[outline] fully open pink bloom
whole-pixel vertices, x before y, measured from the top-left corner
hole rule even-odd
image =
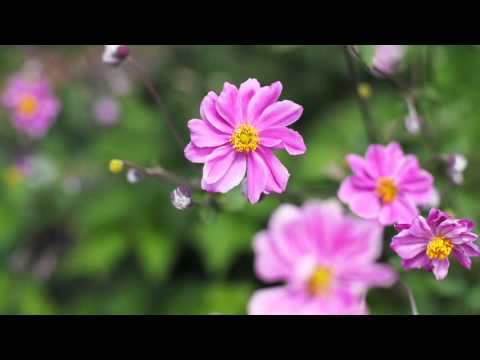
[[[409,223],[418,213],[417,205],[428,203],[434,195],[433,178],[428,172],[420,168],[417,158],[413,155],[404,155],[399,143],[392,143],[387,146],[373,145],[369,146],[365,158],[352,154],[348,155],[346,159],[354,175],[344,180],[339,191],[338,196],[342,202],[347,203],[354,214],[366,219],[376,219],[383,225],[389,225],[399,222]]]
[[[382,251],[382,228],[378,223],[353,218],[344,215],[337,201],[317,202],[306,203],[302,208],[286,205],[281,206],[272,216],[267,230],[256,235],[254,242],[256,272],[259,278],[268,283],[286,282],[286,285],[258,291],[254,294],[250,302],[248,312],[253,315],[292,315],[367,314],[365,299],[368,288],[375,286],[390,286],[396,281],[396,275],[390,267],[375,263]]]
[[[402,263],[405,270],[422,268],[428,271],[433,271],[434,275],[437,280],[442,280],[447,276],[450,264],[449,257],[451,254],[464,268],[471,269],[471,261],[470,257],[480,256],[480,250],[474,242],[478,236],[472,232],[475,225],[472,221],[464,219],[453,219],[447,214],[437,209],[432,209],[426,219],[419,215],[409,224],[401,224],[397,225],[398,234],[392,240],[391,247],[402,259]]]
[[[30,77],[22,73],[11,78],[8,83],[7,88],[2,98],[2,103],[10,112],[13,125],[18,131],[26,134],[34,138],[39,138],[44,136],[55,120],[60,108],[60,104],[52,92],[48,80],[41,78]]]
[[[282,91],[281,82],[276,82],[269,86],[261,87],[257,80],[251,78],[238,88],[226,82],[220,96],[211,91],[204,99],[200,107],[201,119],[190,120],[188,124],[191,134],[191,142],[185,149],[186,158],[195,163],[204,163],[202,188],[209,192],[225,193],[237,186],[247,177],[247,195],[251,203],[258,202],[262,194],[281,193],[286,189],[290,174],[273,153],[277,150],[285,150],[291,155],[300,155],[305,153],[306,147],[300,134],[287,127],[297,121],[303,113],[303,107],[291,101],[278,101]]]

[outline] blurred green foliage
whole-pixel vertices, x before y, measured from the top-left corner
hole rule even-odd
[[[301,203],[310,197],[335,198],[340,181],[348,172],[343,158],[350,152],[364,154],[368,143],[341,50],[335,46],[132,46],[132,50],[158,88],[171,118],[187,140],[186,121],[199,116],[199,103],[209,90],[220,91],[224,81],[239,84],[251,76],[266,84],[280,79],[284,86],[283,97],[302,104],[305,109],[304,117],[294,127],[305,136],[309,153],[299,158],[279,155],[292,174],[288,194],[280,197],[269,197],[256,206],[249,205],[238,190],[219,198],[216,207],[199,207],[180,213],[170,205],[169,194],[173,186],[149,178],[133,186],[123,177],[108,173],[108,161],[113,158],[127,159],[146,166],[159,164],[186,177],[196,176],[168,132],[162,114],[134,72],[110,68],[100,63],[102,46],[0,46],[0,81],[3,86],[10,74],[19,70],[30,57],[39,60],[52,78],[63,109],[57,122],[45,138],[32,143],[14,132],[5,111],[0,111],[0,169],[3,173],[0,194],[0,314],[245,314],[248,300],[254,290],[264,286],[254,278],[252,240],[255,233],[265,228],[271,212],[282,202]],[[374,120],[383,141],[399,140],[407,152],[416,153],[425,167],[436,175],[436,183],[442,195],[442,206],[458,215],[480,220],[479,196],[480,160],[477,143],[480,135],[479,48],[471,46],[411,46],[401,77],[414,83],[421,115],[425,117],[432,136],[431,142],[411,135],[404,130],[405,104],[397,90],[387,81],[375,78],[359,65],[362,80],[372,87],[369,102]],[[384,259],[399,270],[403,281],[411,286],[422,314],[468,314],[480,312],[480,267],[477,260],[470,272],[454,263],[447,281],[437,283],[431,274],[419,271],[406,273],[400,270],[399,260],[388,248],[387,230]],[[119,123],[110,128],[99,127],[91,108],[100,95],[113,95],[111,80],[126,75],[131,82],[130,93],[115,96],[122,109]],[[51,167],[48,172],[53,177],[43,182],[27,178],[13,183],[8,176],[16,156],[25,152],[46,159]],[[371,314],[409,314],[408,301],[399,287],[372,290],[368,298]],[[462,152],[470,161],[464,186],[455,187],[449,183],[443,170],[429,161],[434,157],[448,152]],[[197,199],[206,199],[205,194],[195,194]]]

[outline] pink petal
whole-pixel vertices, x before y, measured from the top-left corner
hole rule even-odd
[[[281,94],[282,90],[282,85],[280,82],[276,82],[269,86],[263,87],[259,90],[256,93],[252,98],[248,106],[247,115],[247,121],[256,127],[259,118],[267,107],[271,105],[276,102]]]
[[[253,152],[248,154],[247,159],[247,193],[249,201],[253,204],[257,203],[259,201],[260,197],[265,190],[267,182],[267,174],[268,170],[266,165],[261,156],[257,152]]]
[[[191,133],[191,140],[194,145],[201,148],[210,147],[215,147],[223,145],[229,142],[230,138],[227,134],[222,133],[217,130],[206,121],[202,120],[195,119],[188,122],[188,126]]]
[[[385,265],[372,264],[361,267],[353,267],[349,269],[345,269],[342,273],[341,277],[350,281],[354,281],[368,287],[390,287],[396,282],[398,277],[394,270],[389,266]]]
[[[408,223],[412,222],[413,218],[418,215],[418,210],[411,200],[405,196],[400,196],[393,203],[389,204],[385,204],[381,210],[379,220],[381,224],[386,225],[391,225],[397,222],[404,223]]]
[[[287,189],[288,182],[290,175],[286,168],[273,153],[270,149],[259,148],[257,151],[263,159],[267,167],[267,182],[265,190],[268,193],[282,193]]]
[[[302,293],[294,292],[285,287],[276,287],[268,289],[256,291],[250,301],[248,307],[248,315],[293,315],[298,313],[304,306],[308,300]]]
[[[425,239],[415,237],[407,234],[403,236],[395,236],[392,240],[390,247],[403,259],[411,259],[415,257],[421,253],[425,253],[427,248],[428,240],[426,242]]]
[[[206,161],[203,171],[203,178],[207,184],[213,184],[219,181],[226,173],[229,169],[235,159],[237,153],[234,151],[230,145],[225,145],[214,150],[211,155],[209,155]]]
[[[199,148],[194,145],[190,142],[185,149],[184,154],[185,152],[185,157],[190,161],[194,163],[203,163],[205,162],[207,157],[212,153],[215,148]]]
[[[260,132],[268,129],[275,128],[286,127],[296,122],[300,118],[303,113],[303,107],[291,101],[283,101],[277,102],[267,107],[263,112],[259,118],[254,124]]]
[[[357,192],[353,198],[349,199],[350,208],[352,212],[361,217],[367,219],[374,219],[378,217],[380,212],[381,208],[380,202],[378,198],[374,193],[370,192]]]
[[[238,89],[233,85],[227,82],[226,82],[222,91],[216,103],[216,107],[218,112],[222,117],[232,128],[236,128],[237,124],[241,123],[242,119],[242,115],[238,93]]]
[[[480,256],[480,250],[478,246],[476,244],[472,243],[466,243],[462,244],[455,247],[458,248],[466,255],[472,257],[476,257]]]
[[[449,261],[450,260],[447,259],[443,260],[433,260],[432,262],[434,275],[437,280],[441,280],[445,279],[448,274],[449,266]]]
[[[370,145],[367,150],[366,157],[367,162],[370,164],[371,168],[375,170],[377,177],[388,175],[386,171],[387,167],[388,160],[385,148],[383,145],[379,145],[375,144],[376,145]]]
[[[275,142],[275,140],[281,140],[281,144],[275,146],[276,148],[280,147],[285,149],[292,156],[305,154],[306,150],[306,146],[301,135],[297,132],[288,128],[284,127],[282,128],[278,128],[265,130],[260,133],[260,137],[262,145],[267,146],[264,144],[271,144]]]
[[[433,187],[433,178],[431,174],[424,170],[420,169],[414,169],[416,170],[411,170],[403,176],[399,183],[399,189],[402,191],[416,193],[427,193],[431,191]]]
[[[255,262],[255,272],[260,279],[266,282],[276,282],[281,280],[285,280],[288,278],[290,271],[290,265],[272,245],[272,241],[269,237],[268,233],[262,232],[255,236],[254,240]]]
[[[352,170],[353,174],[370,184],[375,185],[375,180],[378,175],[376,169],[372,168],[369,163],[365,161],[362,157],[354,154],[351,154],[346,157],[346,160]]]
[[[214,127],[221,132],[230,135],[233,133],[234,129],[231,124],[224,120],[224,119],[218,112],[216,108],[216,103],[219,97],[212,91],[206,96],[202,102],[200,109],[200,112],[203,119],[208,122]]]
[[[421,252],[416,256],[410,259],[403,259],[402,262],[402,266],[405,270],[416,269],[426,268],[430,263],[430,259],[428,257],[425,252]]]
[[[467,269],[471,269],[472,262],[470,258],[463,252],[459,249],[458,248],[454,248],[452,254],[463,267]]]
[[[246,157],[245,155],[240,153],[236,153],[235,158],[232,164],[228,170],[222,178],[217,182],[213,184],[207,184],[203,178],[202,180],[202,189],[209,192],[227,193],[241,183],[245,177],[247,164]]]
[[[247,123],[248,121],[247,115],[248,111],[248,107],[251,100],[254,95],[259,91],[261,87],[259,83],[256,79],[250,79],[240,85],[239,91],[239,95],[240,103],[242,114],[242,122]]]

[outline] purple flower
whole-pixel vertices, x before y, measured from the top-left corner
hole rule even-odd
[[[262,194],[281,193],[286,189],[290,174],[274,154],[275,150],[285,150],[291,155],[301,155],[307,151],[301,134],[287,127],[301,118],[303,107],[291,101],[278,101],[282,90],[282,85],[279,81],[262,88],[257,80],[251,78],[238,88],[226,82],[220,96],[211,91],[203,100],[200,111],[201,119],[190,120],[188,124],[191,135],[191,143],[185,148],[185,157],[195,163],[204,163],[202,187],[205,191],[212,192],[225,193],[239,185],[246,176],[248,200],[253,204],[258,202]]]
[[[268,283],[286,282],[285,285],[257,291],[250,300],[248,312],[252,315],[291,315],[366,314],[368,310],[365,303],[365,298],[369,288],[378,286],[385,287],[391,286],[396,280],[396,275],[390,267],[376,263],[382,251],[382,228],[377,223],[353,218],[343,214],[341,207],[336,201],[317,202],[306,203],[301,209],[291,205],[283,205],[275,212],[270,220],[268,230],[257,234],[254,240],[255,260],[255,269],[259,278]]]
[[[474,225],[472,221],[464,219],[453,219],[447,214],[437,209],[432,209],[426,219],[419,215],[409,224],[403,224],[397,225],[398,234],[392,240],[391,247],[402,259],[403,268],[406,270],[423,268],[427,271],[432,272],[437,280],[442,280],[447,276],[449,268],[449,256],[452,255],[464,268],[471,269],[471,261],[470,257],[480,256],[480,250],[474,242],[478,236],[472,232]]]
[[[376,219],[383,225],[389,225],[399,222],[410,222],[418,213],[417,205],[421,205],[430,201],[434,195],[433,178],[428,172],[420,168],[417,158],[413,155],[405,155],[398,143],[393,142],[387,146],[377,145],[369,145],[365,158],[352,154],[348,155],[346,159],[354,175],[344,180],[339,191],[338,196],[342,202],[347,203],[354,214],[366,219]]]
[[[391,75],[395,73],[401,60],[402,60],[405,54],[405,46],[401,45],[377,45],[375,51],[373,62],[373,69],[380,73],[380,75]]]
[[[51,90],[50,85],[47,79],[30,77],[22,73],[14,76],[9,80],[6,90],[2,98],[2,103],[10,112],[13,125],[18,131],[26,134],[33,138],[40,138],[44,136],[54,122],[60,109],[60,104]]]
[[[105,126],[111,126],[116,123],[120,115],[120,107],[118,103],[114,99],[110,97],[102,97],[95,103],[94,107],[94,111],[95,117],[100,125]]]

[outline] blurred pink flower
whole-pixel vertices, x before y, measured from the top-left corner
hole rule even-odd
[[[248,311],[250,315],[359,315],[368,313],[365,301],[366,294],[371,287],[389,287],[396,281],[396,274],[389,266],[375,263],[382,251],[382,228],[378,223],[352,218],[343,214],[341,206],[335,201],[315,202],[306,203],[301,209],[291,205],[283,205],[274,213],[270,220],[268,230],[257,234],[254,241],[256,275],[262,280],[269,283],[286,282],[286,285],[257,291],[250,301]]]
[[[120,107],[118,103],[114,99],[110,97],[101,97],[94,105],[94,111],[95,117],[100,125],[105,126],[111,126],[117,122],[120,115]]]
[[[307,151],[302,136],[297,132],[287,127],[297,121],[303,113],[303,107],[291,101],[278,101],[282,90],[282,85],[279,81],[262,88],[257,80],[251,78],[238,88],[226,82],[220,96],[211,91],[203,100],[200,111],[202,119],[190,120],[188,124],[191,135],[191,143],[185,148],[185,157],[195,163],[204,163],[202,188],[209,192],[225,193],[237,186],[247,177],[247,198],[253,204],[258,202],[262,194],[281,193],[286,189],[290,174],[274,154],[274,150],[285,150],[291,155],[301,155]]]
[[[391,247],[402,259],[402,265],[405,270],[422,268],[433,273],[437,280],[442,280],[447,276],[450,264],[449,257],[451,254],[464,268],[471,269],[471,261],[470,257],[480,256],[480,250],[474,242],[479,236],[472,232],[475,225],[472,221],[464,219],[453,219],[447,214],[437,209],[432,209],[426,219],[419,215],[411,223],[397,225],[398,234],[392,240]]]
[[[375,51],[373,62],[373,66],[374,70],[380,72],[380,75],[391,75],[397,71],[398,66],[400,62],[403,58],[405,54],[405,45],[377,45]]]
[[[405,155],[398,143],[393,142],[387,146],[377,145],[369,145],[365,158],[352,154],[348,155],[346,159],[353,173],[351,177],[346,178],[339,189],[338,196],[342,202],[347,203],[354,214],[366,219],[376,219],[383,225],[389,225],[399,222],[410,222],[418,213],[417,205],[428,203],[435,195],[433,184],[433,177],[426,171],[420,168],[417,158],[413,155]]]
[[[60,108],[60,104],[51,89],[48,80],[42,77],[37,78],[24,73],[20,73],[12,77],[8,82],[6,90],[2,98],[2,103],[10,112],[13,125],[18,131],[26,134],[34,138],[39,138],[44,136],[56,119]]]

